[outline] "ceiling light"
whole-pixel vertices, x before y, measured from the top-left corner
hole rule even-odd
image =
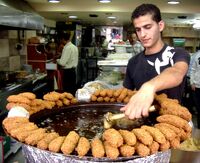
[[[196,19],[197,20],[194,20],[193,28],[196,29],[200,29],[200,20]]]
[[[112,19],[116,19],[116,17],[114,16],[109,16],[106,18]]]
[[[193,28],[196,29],[200,29],[200,23],[195,23],[194,25],[193,23]]]
[[[78,18],[76,17],[78,16],[72,15],[70,16],[69,17],[69,18],[74,19]]]
[[[103,3],[110,3],[112,1],[110,0],[98,0],[98,2]]]
[[[169,0],[168,3],[169,4],[176,5],[174,4],[179,4],[180,2],[176,0]]]
[[[48,2],[53,3],[59,3],[61,1],[59,0],[48,0]]]

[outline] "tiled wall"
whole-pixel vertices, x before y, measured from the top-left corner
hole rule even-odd
[[[34,31],[10,30],[0,30],[0,71],[13,71],[20,70],[23,64],[26,64],[27,48],[27,42],[28,38],[35,36],[36,36],[36,32]],[[23,45],[21,50],[17,50],[16,48],[16,44],[19,43]]]

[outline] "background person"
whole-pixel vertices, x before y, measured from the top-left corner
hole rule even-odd
[[[191,68],[193,64],[195,59],[194,59],[197,54],[197,51],[196,53],[190,54],[190,62],[187,74],[186,83],[183,97],[182,102],[183,106],[184,106],[189,109],[189,110],[193,115],[197,114],[196,108],[194,102],[194,96],[193,94],[194,92],[191,87],[190,80]],[[198,48],[197,49],[198,51]]]
[[[200,127],[200,116],[199,118],[200,114],[200,49],[194,54],[192,55],[194,55],[193,62],[191,62],[190,79],[191,88],[193,92],[193,97],[197,113],[197,124],[199,129]]]
[[[138,90],[136,94],[131,98],[128,104],[121,109],[130,119],[139,118],[143,116],[148,116],[148,108],[152,105],[154,98],[155,93],[166,93],[170,99],[171,98],[177,99],[181,101],[182,94],[184,90],[186,74],[188,69],[189,59],[189,55],[184,49],[171,47],[164,43],[161,37],[161,32],[163,31],[165,24],[161,18],[161,14],[159,8],[152,4],[142,4],[135,9],[132,14],[132,21],[139,39],[145,49],[144,51],[135,56],[130,59],[127,68],[125,79],[123,84],[126,88],[134,90],[134,89]]]
[[[133,49],[133,56],[138,54],[144,50],[144,48],[141,43],[142,42],[138,41],[138,39],[136,33],[132,33],[131,36],[132,40],[132,44],[131,42]]]
[[[69,92],[75,95],[76,89],[77,89],[76,84],[76,70],[78,63],[79,54],[78,49],[70,40],[70,35],[69,33],[65,33],[62,35],[61,42],[66,44],[63,46],[62,53],[60,59],[57,59],[57,64],[61,66],[62,72],[62,81],[63,91]]]
[[[107,57],[108,53],[108,41],[106,40],[106,36],[101,36],[101,41],[102,55],[103,57]]]

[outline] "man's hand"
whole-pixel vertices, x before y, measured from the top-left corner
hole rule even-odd
[[[151,106],[154,99],[154,93],[155,95],[154,87],[151,85],[147,83],[146,83],[142,85],[142,86],[135,95],[132,96],[128,104],[120,109],[122,111],[130,118],[128,119],[133,119],[138,118],[145,117],[149,115],[149,111],[148,111],[150,107]]]

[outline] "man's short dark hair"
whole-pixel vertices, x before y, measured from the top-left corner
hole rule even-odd
[[[160,10],[156,5],[152,4],[143,4],[139,6],[133,11],[131,19],[132,19],[132,21],[137,18],[141,16],[143,16],[147,14],[151,14],[152,15],[152,19],[158,23],[159,22],[162,20]]]
[[[66,41],[70,40],[70,33],[64,33],[61,35],[61,39],[64,39]]]

